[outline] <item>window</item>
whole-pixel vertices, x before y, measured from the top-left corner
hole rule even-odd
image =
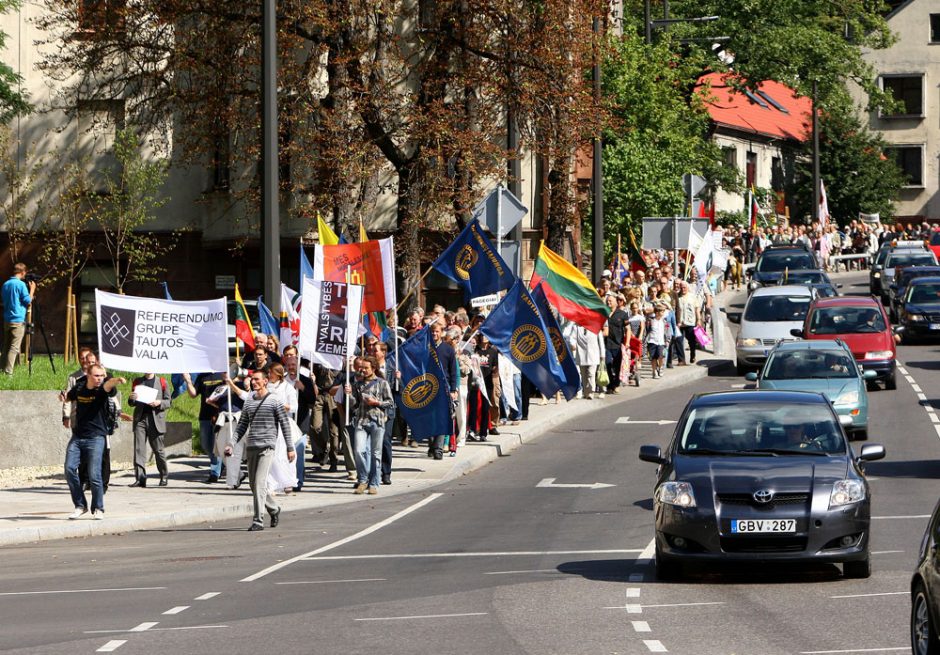
[[[126,10],[126,0],[80,0],[78,11],[78,22],[80,30],[86,32],[94,32],[108,29],[120,31],[124,29],[124,18]]]
[[[723,165],[731,169],[737,170],[737,151],[735,147],[731,146],[721,147]]]
[[[784,173],[782,159],[779,157],[772,157],[771,162],[771,188],[775,191],[782,191],[784,187]]]
[[[230,188],[230,148],[228,134],[217,135],[214,143],[214,147],[211,164],[211,169],[210,190],[226,190]]]
[[[883,115],[887,117],[923,116],[923,75],[917,74],[915,75],[898,75],[882,76],[882,86],[884,90],[890,91],[894,99],[901,105],[895,113]]]
[[[112,151],[117,132],[125,128],[125,108],[124,101],[119,99],[87,99],[78,101],[77,106],[78,127],[77,150],[88,163],[89,172],[99,192],[104,190],[104,177],[117,170],[117,161]]]
[[[752,188],[756,186],[757,153],[752,152],[747,152],[746,159],[746,169],[745,173],[746,177],[746,185],[748,188]]]
[[[924,185],[923,174],[923,161],[924,145],[911,145],[909,146],[893,146],[886,148],[886,153],[894,159],[907,178],[907,187],[921,187]]]
[[[940,43],[940,14],[930,14],[930,43]]]

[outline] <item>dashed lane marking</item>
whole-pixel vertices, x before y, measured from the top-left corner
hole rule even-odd
[[[918,385],[912,381],[911,384],[913,390],[918,393],[922,393],[922,390],[919,385]]]
[[[668,652],[665,646],[658,640],[643,640],[643,642],[646,646],[650,652]]]
[[[688,603],[660,604],[634,605],[628,604],[624,606],[611,606],[605,607],[602,609],[615,610],[622,610],[626,609],[628,613],[642,613],[643,609],[654,608],[688,607],[695,606],[723,605],[725,602],[690,602]],[[637,608],[632,612],[631,608]]]
[[[640,588],[626,588],[626,598],[636,598],[640,597]]]
[[[169,627],[157,628],[148,629],[149,632],[176,631],[194,630],[215,629],[227,629],[231,627],[227,625],[198,625],[194,626]],[[91,630],[83,631],[83,634],[96,634],[119,633],[127,633],[135,630],[112,629],[108,630]]]
[[[98,648],[96,652],[112,652],[116,650],[128,640],[111,640],[99,648]]]
[[[178,614],[188,609],[191,606],[177,606],[168,610],[163,613],[165,615],[173,615]]]
[[[443,493],[434,493],[405,509],[359,532],[322,547],[275,564],[241,580],[241,582],[252,582],[299,561],[307,559],[357,540],[373,533],[387,526],[441,497]]]
[[[936,416],[938,415],[932,411],[928,411],[928,414],[931,420],[934,424],[939,423],[940,423],[940,417]]]
[[[830,596],[831,599],[844,599],[855,598],[876,597],[881,596],[904,595],[910,594],[910,591],[900,591],[898,592],[890,592],[870,593],[864,594],[842,595],[838,595]]]
[[[379,617],[357,618],[353,621],[367,622],[365,621],[394,621],[415,620],[430,619],[453,618],[484,616],[489,614],[486,612],[476,612],[472,613],[443,614],[429,615],[404,616],[388,617]]]
[[[648,622],[644,621],[631,621],[631,623],[635,632],[652,632]]]
[[[90,589],[60,590],[29,591],[17,592],[0,592],[0,596],[40,595],[47,594],[62,594],[85,593],[119,592],[124,591],[140,591],[165,590],[167,587],[132,587],[130,588],[112,588]]]
[[[484,575],[506,575],[515,574],[538,573],[561,573],[556,569],[536,569],[532,570],[520,570],[500,571],[484,572]]]
[[[870,520],[882,520],[905,519],[923,519],[930,518],[931,515],[925,515],[909,515],[887,516],[872,516]]]
[[[130,629],[129,632],[141,632],[146,631],[152,628],[158,624],[158,622],[144,622],[135,627]]]
[[[195,598],[194,600],[200,601],[203,600],[208,600],[220,595],[220,592],[209,592]]]
[[[387,578],[372,578],[368,579],[355,579],[333,580],[320,580],[298,581],[277,582],[276,585],[294,585],[317,584],[332,584],[353,583],[366,582],[387,581]]]

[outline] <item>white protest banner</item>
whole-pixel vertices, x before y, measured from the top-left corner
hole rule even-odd
[[[96,290],[96,310],[98,333],[99,359],[105,367],[129,372],[171,374],[181,371],[202,372],[228,371],[227,318],[226,298],[198,301],[175,301],[114,294]]]
[[[318,363],[335,370],[342,369],[347,353],[352,355],[359,332],[364,286],[304,278],[302,293],[299,347],[300,352],[310,357],[312,363]]]
[[[481,296],[471,299],[471,306],[474,308],[484,307],[490,305],[495,305],[499,303],[500,299],[499,293],[498,293]]]

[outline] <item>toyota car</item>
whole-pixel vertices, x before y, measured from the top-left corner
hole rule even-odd
[[[712,564],[725,561],[842,563],[844,578],[866,578],[870,576],[870,490],[860,463],[885,457],[883,445],[864,444],[856,457],[831,403],[820,393],[785,391],[736,391],[694,395],[685,408],[670,444],[664,450],[654,445],[641,446],[639,459],[660,465],[653,494],[657,575],[664,580],[682,576],[684,563]]]

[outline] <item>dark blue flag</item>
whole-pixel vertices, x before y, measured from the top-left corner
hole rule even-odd
[[[269,308],[262,302],[262,295],[257,298],[257,306],[259,317],[260,331],[265,334],[269,334],[278,335],[280,331],[280,325]]]
[[[450,392],[436,353],[431,345],[429,330],[426,325],[399,347],[399,368],[401,375],[401,392],[397,399],[402,416],[410,427],[414,438],[421,439],[439,435],[450,434],[453,429]]]
[[[314,272],[302,244],[300,246],[300,273],[301,273],[299,289],[302,291],[304,278],[314,279]]]
[[[521,371],[539,390],[546,399],[562,389],[565,379],[562,369],[549,338],[547,329],[538,308],[521,280],[517,281],[480,327],[480,333],[485,335],[501,354],[510,358]]]
[[[567,401],[571,400],[581,388],[581,378],[579,369],[574,361],[567,343],[563,336],[557,320],[551,311],[541,281],[530,293],[531,297],[539,311],[550,337],[563,374],[564,379],[561,390]]]
[[[477,219],[472,219],[455,240],[432,265],[434,269],[455,282],[464,289],[467,298],[474,298],[491,294],[511,287],[517,278],[486,236]]]

